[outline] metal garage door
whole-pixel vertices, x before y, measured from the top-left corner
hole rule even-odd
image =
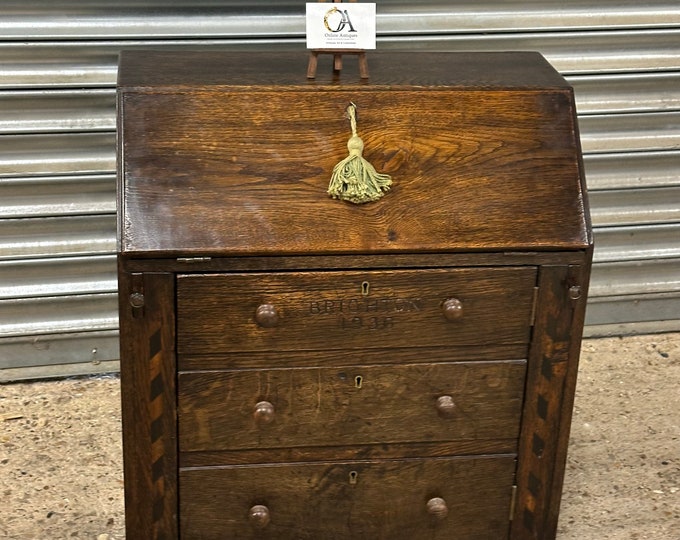
[[[96,372],[118,368],[115,260],[115,131],[114,90],[118,50],[131,47],[216,47],[300,50],[304,54],[304,2],[279,1],[35,0],[31,2],[0,1],[0,379]],[[379,49],[444,50],[539,50],[575,85],[597,245],[586,332],[595,335],[680,329],[680,4],[675,0],[644,2],[637,0],[565,0],[423,1],[387,0],[378,2]]]

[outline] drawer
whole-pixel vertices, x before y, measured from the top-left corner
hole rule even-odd
[[[177,284],[177,334],[179,354],[196,354],[222,352],[239,352],[433,346],[528,343],[536,273],[535,267],[502,267],[440,270],[359,271],[343,272],[287,272],[283,273],[180,275]]]
[[[526,366],[524,361],[519,361],[363,366],[323,368],[255,370],[180,373],[178,380],[178,422],[180,451],[202,451],[421,442],[517,439],[518,435]]]
[[[239,539],[352,540],[452,540],[500,540],[507,538],[515,460],[512,456],[419,459],[364,462],[292,464],[179,470],[180,523],[182,538],[209,540]]]

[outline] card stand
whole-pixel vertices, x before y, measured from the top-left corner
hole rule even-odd
[[[365,51],[360,49],[313,49],[310,52],[307,74],[307,79],[314,79],[316,75],[319,54],[333,54],[333,71],[337,74],[341,72],[342,68],[342,54],[349,54],[358,56],[359,73],[361,79],[369,79],[368,65]]]

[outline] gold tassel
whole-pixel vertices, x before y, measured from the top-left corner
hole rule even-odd
[[[364,143],[357,133],[356,114],[356,105],[350,102],[347,111],[351,123],[352,135],[347,144],[349,156],[338,163],[333,170],[328,190],[328,194],[333,198],[348,201],[356,204],[360,204],[378,200],[389,190],[392,183],[391,177],[387,174],[378,173],[372,165],[362,157]]]

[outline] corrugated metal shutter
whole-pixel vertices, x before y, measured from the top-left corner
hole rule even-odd
[[[304,1],[171,1],[36,0],[0,3],[0,300],[0,378],[5,379],[115,369],[117,356],[115,249],[115,129],[114,90],[118,51],[132,47],[214,47],[300,50],[304,54]],[[379,49],[442,50],[539,50],[575,85],[597,245],[587,322],[589,335],[680,329],[680,5],[674,0],[641,3],[637,0],[497,0],[485,2],[379,0]]]

